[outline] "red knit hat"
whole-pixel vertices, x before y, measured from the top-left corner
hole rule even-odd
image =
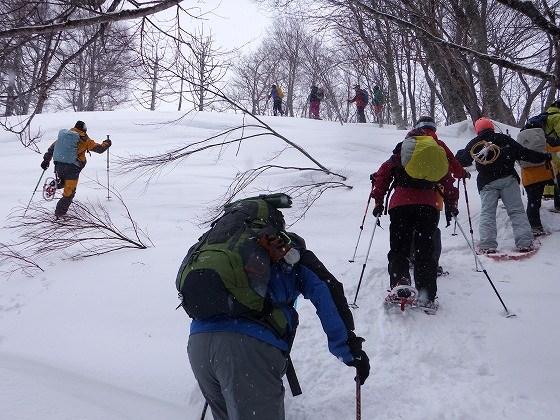
[[[493,123],[490,119],[485,117],[480,117],[474,124],[474,128],[477,135],[481,133],[482,131],[490,129],[490,130],[494,131],[495,127]]]

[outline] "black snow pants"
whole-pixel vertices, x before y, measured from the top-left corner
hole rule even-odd
[[[399,284],[408,283],[409,279],[409,258],[412,245],[414,248],[414,274],[415,286],[428,300],[434,300],[437,293],[437,268],[438,262],[435,257],[435,245],[434,236],[437,230],[439,219],[439,211],[434,207],[423,205],[409,205],[396,207],[389,210],[390,222],[390,250],[388,254],[388,270],[390,278],[390,287],[392,288]]]

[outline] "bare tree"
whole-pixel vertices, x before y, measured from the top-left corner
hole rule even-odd
[[[230,52],[224,51],[217,47],[212,33],[206,34],[203,25],[200,28],[192,33],[187,41],[188,47],[184,53],[184,49],[180,49],[177,62],[178,69],[176,73],[181,75],[180,82],[183,87],[185,80],[190,87],[186,90],[191,94],[186,96],[187,101],[191,102],[197,110],[202,111],[214,102],[216,98],[209,95],[207,88],[223,88],[223,80],[229,67],[229,58]],[[185,90],[181,89],[180,94],[182,99]]]

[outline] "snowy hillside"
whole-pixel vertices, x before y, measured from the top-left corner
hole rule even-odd
[[[224,146],[219,156],[211,151],[166,168],[148,183],[134,174],[119,174],[113,162],[111,180],[121,192],[136,221],[148,232],[156,247],[114,253],[74,262],[59,253],[39,262],[46,270],[32,277],[20,275],[0,279],[0,418],[8,420],[106,420],[199,419],[204,400],[192,375],[186,353],[189,319],[178,309],[174,281],[178,266],[189,247],[205,229],[198,224],[225,191],[235,173],[265,163],[286,146],[275,138],[258,137],[243,143],[237,156],[237,145]],[[544,202],[542,213],[544,227],[553,232],[533,258],[518,262],[483,261],[509,309],[519,316],[505,319],[501,305],[483,274],[474,272],[474,258],[461,235],[451,237],[452,227],[442,230],[443,252],[440,263],[451,275],[438,279],[440,309],[435,317],[420,313],[386,314],[381,304],[387,287],[388,215],[382,218],[382,229],[377,229],[355,313],[357,333],[366,338],[365,349],[372,360],[372,373],[362,390],[363,418],[380,420],[473,419],[556,419],[560,410],[558,392],[560,388],[559,283],[560,216],[549,212],[552,202]],[[336,189],[326,193],[293,228],[343,284],[349,301],[354,297],[372,227],[372,215],[367,220],[355,264],[350,262],[370,188],[369,174],[375,171],[405,133],[391,128],[287,118],[264,117],[279,132],[299,144],[328,168],[346,175],[353,190]],[[164,125],[180,116],[176,113],[102,112],[40,115],[33,121],[46,133],[40,150],[44,152],[60,128],[71,127],[78,118],[86,121],[91,137],[100,140],[111,134],[111,159],[133,153],[151,154],[210,136],[242,121],[239,115],[202,113]],[[301,300],[297,302],[301,318],[292,356],[304,394],[294,399],[287,388],[286,411],[289,420],[339,420],[354,418],[354,372],[329,354],[325,337],[311,303]],[[39,176],[41,156],[23,148],[16,138],[2,131],[0,162],[3,183],[0,189],[0,217],[4,223],[12,208],[26,205]],[[91,154],[77,189],[77,200],[105,200],[106,192],[96,186],[94,179],[105,180],[105,155]],[[466,123],[437,130],[454,152],[474,134]],[[504,209],[498,209],[500,247],[513,247],[512,233]],[[467,181],[476,238],[480,202],[474,179]],[[311,166],[305,158],[291,149],[283,151],[279,161]],[[459,219],[465,231],[469,229],[462,193]],[[275,175],[263,178],[259,187],[276,186]],[[0,242],[10,241],[14,233],[2,228]],[[122,212],[115,199],[105,204],[116,213]],[[296,180],[303,175],[296,172],[289,176]],[[288,223],[295,212],[285,212]]]

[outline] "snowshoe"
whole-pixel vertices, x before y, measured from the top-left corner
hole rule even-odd
[[[398,285],[388,292],[390,293],[385,297],[384,304],[385,308],[388,309],[392,307],[399,307],[401,311],[404,311],[407,306],[411,307],[415,306],[418,295],[418,290],[412,286],[406,285]]]
[[[48,201],[49,201],[53,200],[56,192],[57,186],[57,180],[51,177],[46,179],[44,184],[43,187],[43,198]]]
[[[541,244],[539,240],[535,239],[530,247],[526,247],[518,248],[514,250],[500,250],[495,253],[486,255],[487,257],[496,261],[501,261],[522,260],[530,257],[536,254],[540,248]]]

